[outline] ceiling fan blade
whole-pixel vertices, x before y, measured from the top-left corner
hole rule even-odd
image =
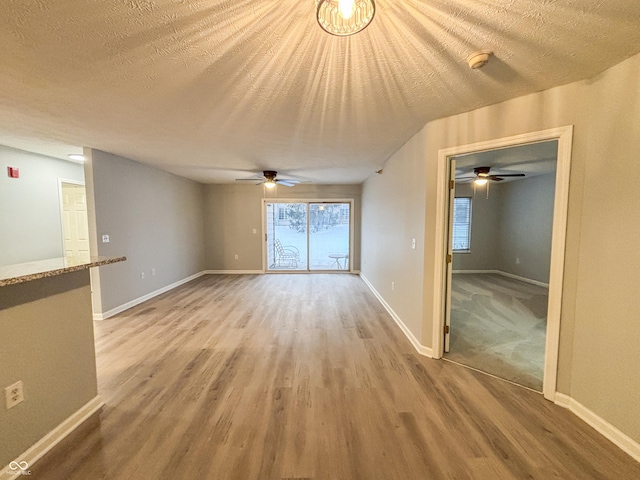
[[[284,180],[276,180],[276,183],[279,185],[288,186],[286,187],[291,187],[295,186],[298,182],[295,182],[295,183],[288,180],[282,181]]]
[[[523,177],[526,175],[522,173],[518,173],[520,174],[495,174],[492,176],[501,177]]]
[[[455,179],[456,181],[461,180],[472,180],[478,178],[474,176],[470,176],[472,177],[456,177]]]
[[[264,178],[260,177],[256,177],[252,178],[244,178],[234,179],[237,181],[249,181],[253,182],[258,181],[264,181]]]
[[[282,179],[276,179],[276,182],[286,182],[294,184],[298,184],[302,182],[301,181],[296,179],[284,178],[280,178]]]
[[[482,178],[493,181],[503,181],[503,178],[500,177],[495,175],[489,175],[485,177]]]

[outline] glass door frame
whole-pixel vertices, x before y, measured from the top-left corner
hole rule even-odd
[[[312,273],[354,273],[354,246],[355,242],[354,217],[354,198],[291,198],[263,198],[261,204],[262,226],[262,261],[264,273],[290,273],[294,274],[299,273],[305,274]],[[349,268],[340,270],[329,270],[310,269],[309,258],[307,258],[307,268],[304,270],[269,270],[268,267],[266,205],[269,203],[304,203],[307,207],[307,221],[308,223],[309,209],[310,204],[319,203],[336,204],[341,203],[350,205],[349,218]],[[309,232],[307,227],[307,257],[309,257]]]

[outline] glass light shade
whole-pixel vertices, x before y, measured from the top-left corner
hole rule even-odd
[[[475,180],[474,179],[474,183],[479,186],[483,186],[483,185],[487,184],[488,180],[483,178],[479,178]]]
[[[271,189],[275,188],[276,184],[273,180],[268,180],[264,182],[264,186],[267,188]]]
[[[345,36],[352,35],[361,31],[371,23],[375,14],[375,4],[374,0],[316,0],[317,10],[317,20],[320,26],[327,32],[333,35],[340,36]]]

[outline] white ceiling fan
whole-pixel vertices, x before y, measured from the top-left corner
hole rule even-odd
[[[296,179],[277,179],[277,172],[270,170],[264,170],[262,176],[258,175],[254,177],[236,179],[236,181],[245,182],[253,182],[257,185],[264,184],[266,188],[273,188],[277,185],[281,185],[289,187],[292,187],[302,182]]]

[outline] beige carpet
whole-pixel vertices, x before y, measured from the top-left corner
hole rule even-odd
[[[452,290],[450,352],[445,354],[445,358],[486,372],[536,390],[542,390],[546,327],[546,314],[548,298],[548,289],[495,274],[453,274]]]

